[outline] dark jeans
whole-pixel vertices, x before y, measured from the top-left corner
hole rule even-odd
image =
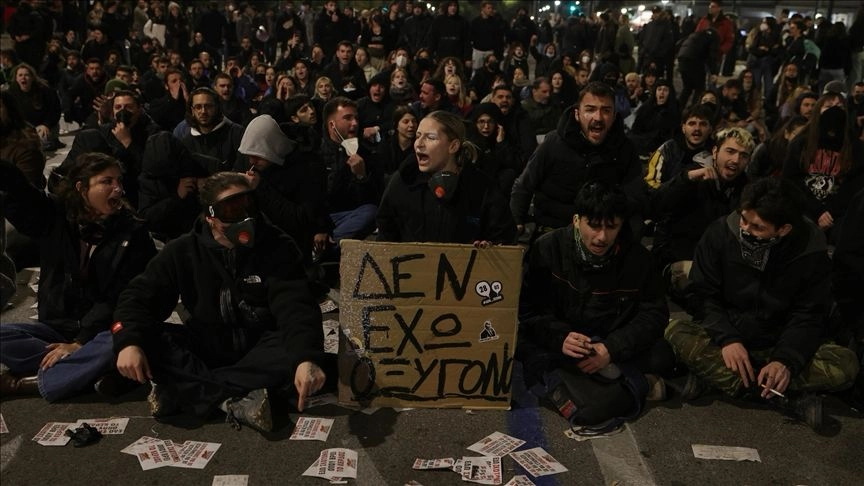
[[[679,59],[678,65],[682,80],[683,88],[679,98],[679,105],[682,109],[686,107],[692,95],[695,103],[697,103],[705,89],[706,70],[704,61],[700,60]]]

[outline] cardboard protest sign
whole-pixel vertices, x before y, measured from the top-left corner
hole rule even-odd
[[[504,246],[482,249],[467,245],[419,243],[389,243],[343,240],[341,244],[341,283],[340,320],[343,330],[339,354],[339,403],[368,406],[447,408],[509,408],[515,346],[523,248]]]

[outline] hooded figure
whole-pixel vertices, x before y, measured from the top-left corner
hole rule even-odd
[[[250,167],[246,174],[255,190],[254,195],[256,206],[272,223],[293,238],[302,252],[305,264],[311,263],[313,239],[315,235],[328,233],[332,227],[325,205],[326,185],[326,172],[317,151],[321,141],[312,127],[295,124],[278,125],[274,119],[266,114],[252,120],[246,130],[240,143],[239,152],[249,158]]]

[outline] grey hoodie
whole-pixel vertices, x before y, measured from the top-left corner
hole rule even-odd
[[[260,115],[252,120],[247,127],[243,135],[238,151],[243,155],[260,157],[272,163],[283,165],[288,154],[293,151],[295,144],[283,133],[274,119],[268,115]]]

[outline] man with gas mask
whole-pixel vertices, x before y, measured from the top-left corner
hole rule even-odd
[[[121,90],[115,92],[112,109],[113,120],[96,128],[83,130],[76,135],[71,148],[66,158],[49,179],[49,190],[53,187],[52,180],[57,176],[63,176],[79,155],[89,152],[100,152],[116,158],[123,164],[125,196],[133,207],[138,208],[138,177],[141,171],[143,154],[147,140],[150,136],[160,131],[160,127],[145,113],[139,95],[132,91]]]
[[[783,169],[783,177],[797,185],[805,195],[805,215],[818,224],[819,228],[826,232],[830,240],[835,239],[853,195],[864,187],[864,142],[853,136],[844,96],[840,93],[829,92],[819,97],[809,122],[802,132],[790,143]]]
[[[303,411],[307,397],[321,389],[326,379],[321,367],[324,354],[320,312],[311,295],[301,261],[303,257],[292,239],[262,218],[256,209],[254,193],[245,174],[222,172],[207,178],[199,193],[204,210],[191,232],[170,242],[139,277],[133,280],[120,296],[112,329],[118,371],[128,379],[152,384],[148,400],[153,417],[160,419],[183,413],[204,419],[219,409],[226,413],[226,421],[236,428],[243,424],[264,432],[274,429],[269,396],[274,390],[286,388],[298,396],[297,409]],[[182,326],[162,324],[175,307],[179,297],[189,315]]]
[[[327,102],[323,110],[325,136],[320,151],[327,173],[327,204],[334,227],[332,234],[333,240],[337,243],[344,238],[362,239],[371,234],[375,227],[375,217],[383,190],[383,175],[374,156],[359,144],[358,135],[359,123],[356,103],[348,98],[336,97]]]
[[[713,389],[746,401],[773,405],[818,429],[823,421],[821,397],[809,393],[844,390],[853,383],[859,368],[855,354],[846,348],[825,342],[826,320],[831,308],[830,262],[824,236],[817,226],[803,216],[795,189],[786,182],[765,177],[744,188],[738,210],[711,223],[696,248],[690,277],[702,304],[703,318],[696,322],[674,319],[667,328],[664,336],[674,348],[677,358],[691,370],[682,391],[682,400],[692,400]]]

